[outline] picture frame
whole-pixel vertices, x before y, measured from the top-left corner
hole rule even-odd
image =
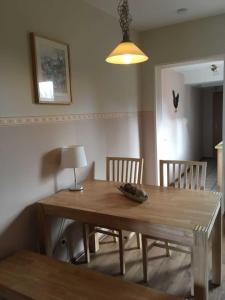
[[[35,102],[39,104],[67,104],[67,105],[72,103],[71,83],[70,72],[70,67],[69,46],[68,44],[51,39],[45,37],[34,33],[30,33],[31,43],[32,58],[33,72],[34,81],[35,97]]]

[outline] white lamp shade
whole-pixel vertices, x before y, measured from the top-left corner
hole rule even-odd
[[[87,161],[84,149],[84,146],[78,145],[72,145],[74,146],[64,147],[61,150],[61,166],[64,168],[78,168],[87,166]]]

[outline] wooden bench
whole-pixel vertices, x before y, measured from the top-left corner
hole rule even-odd
[[[143,286],[122,281],[122,280],[108,276],[80,267],[57,261],[49,257],[26,251],[22,251],[0,262],[0,295],[3,299],[18,300],[26,299],[45,300],[92,300],[126,300],[130,299],[135,300],[177,300],[182,299],[173,296],[167,295]]]

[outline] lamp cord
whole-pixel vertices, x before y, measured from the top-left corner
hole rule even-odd
[[[119,19],[120,24],[123,34],[123,42],[127,42],[130,40],[129,35],[129,27],[132,20],[131,16],[129,12],[128,0],[120,0],[118,6],[117,10],[120,17],[120,21]]]

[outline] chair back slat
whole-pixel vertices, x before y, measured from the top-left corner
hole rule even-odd
[[[134,178],[138,178],[137,172],[138,168],[137,167],[138,163],[136,162],[134,162]]]
[[[106,160],[106,177],[107,181],[112,181],[126,183],[130,183],[141,184],[142,182],[143,165],[144,161],[143,158],[139,158],[117,157],[107,157]]]
[[[117,161],[117,178],[120,178],[120,167],[119,164],[120,166],[120,161]]]
[[[199,166],[196,166],[196,189],[198,189],[199,185]]]
[[[193,165],[191,165],[190,170],[190,178],[189,185],[189,189],[193,189],[194,184],[193,179]]]
[[[196,190],[205,190],[206,173],[207,167],[207,162],[195,161],[189,161],[167,160],[160,160],[160,186],[170,186],[187,189]]]
[[[124,168],[125,162],[122,158],[121,162],[122,161],[121,169],[121,173],[120,180],[122,183],[124,180],[124,170],[125,166]]]
[[[128,161],[126,161],[126,171],[125,182],[129,182],[128,175],[128,170],[129,166],[128,165]]]
[[[169,169],[170,165],[171,164],[167,164],[167,184],[169,187],[170,181],[170,167]]]
[[[175,182],[176,182],[175,178],[176,170],[176,164],[173,164],[173,171],[171,172],[173,172],[172,176],[173,180],[172,178],[173,185],[175,188]]]
[[[179,168],[178,179],[178,187],[181,188],[182,188],[182,184],[181,186],[182,180],[181,179],[182,177],[181,164],[178,164]],[[163,186],[163,181],[162,184]]]
[[[185,175],[186,179],[185,184],[185,189],[189,189],[189,180],[190,182],[189,174],[190,176],[189,172],[189,168],[186,164],[185,167]]]

